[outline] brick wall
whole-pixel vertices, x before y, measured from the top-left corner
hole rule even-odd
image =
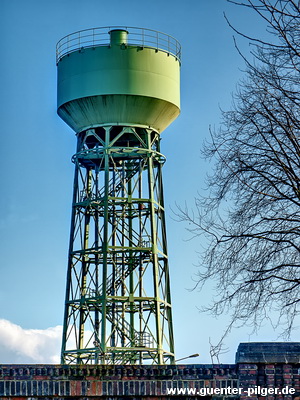
[[[18,400],[53,399],[94,399],[100,396],[109,399],[144,399],[148,398],[167,399],[167,388],[193,388],[197,390],[204,387],[210,388],[231,387],[237,387],[238,383],[235,365],[222,365],[218,366],[204,365],[145,366],[81,366],[83,367],[52,365],[1,365],[0,370],[0,400],[12,399]]]
[[[275,343],[243,343],[239,345],[236,357],[239,385],[244,390],[240,398],[246,400],[291,400],[300,396],[300,343],[287,342]]]
[[[229,398],[239,398],[243,400],[300,400],[300,343],[241,343],[238,349],[236,359],[236,364],[216,365],[182,365],[150,366],[144,365],[124,366],[101,366],[25,365],[0,365],[0,400],[95,400],[101,398],[108,400],[165,400],[173,398],[187,399],[200,398],[204,400],[211,398],[218,400]],[[181,393],[175,392],[168,394],[168,389],[182,389]],[[204,387],[209,391],[205,396],[200,396]],[[221,389],[225,390],[225,394],[220,394]],[[194,392],[187,392],[188,388]],[[288,392],[291,388],[293,393]]]

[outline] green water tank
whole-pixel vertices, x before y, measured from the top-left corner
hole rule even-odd
[[[77,133],[93,127],[109,125],[134,126],[149,127],[159,132],[163,131],[180,113],[180,45],[175,39],[162,33],[146,29],[122,27],[112,28],[106,27],[77,32],[62,39],[57,46],[58,86],[58,115]]]

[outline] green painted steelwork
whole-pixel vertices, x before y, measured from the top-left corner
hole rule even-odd
[[[150,363],[157,364],[174,363],[174,346],[162,178],[162,167],[166,158],[160,153],[160,131],[171,122],[170,107],[179,111],[179,64],[176,58],[152,49],[139,49],[127,46],[127,31],[116,30],[111,33],[112,47],[84,49],[84,52],[72,52],[61,59],[58,64],[59,72],[58,79],[59,95],[58,113],[77,133],[77,151],[72,160],[75,165],[74,192],[73,199],[62,350],[62,363],[89,364],[121,364]],[[150,83],[141,78],[144,74]],[[144,109],[146,103],[150,109]],[[162,109],[157,104],[164,104]]]
[[[152,49],[163,51],[176,57],[180,62],[181,54],[181,47],[179,42],[173,37],[162,32],[152,30],[143,28],[118,26],[107,26],[105,27],[100,27],[87,29],[75,32],[64,37],[57,43],[56,50],[56,62],[58,63],[61,58],[77,50],[106,45],[111,44],[111,32],[114,31],[129,33],[127,44],[143,47],[154,48]]]
[[[128,31],[123,29],[113,29],[109,31],[110,37],[110,43],[112,46],[115,45],[119,46],[121,45],[128,44]]]
[[[119,45],[102,46],[75,51],[62,58],[58,64],[58,115],[77,132],[93,127],[101,126],[105,124],[110,125],[147,126],[161,132],[177,117],[180,111],[179,76],[180,65],[177,58],[162,51],[146,47]]]
[[[149,362],[159,364],[174,361],[170,291],[162,193],[161,167],[165,161],[159,150],[159,133],[149,129],[122,127],[105,127],[78,134],[79,146],[73,160],[76,166],[75,196],[74,197],[65,313],[62,363],[138,363]],[[135,157],[129,157],[123,142],[130,143],[130,153]]]

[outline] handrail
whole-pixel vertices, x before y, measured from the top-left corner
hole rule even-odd
[[[119,26],[108,26],[104,27],[100,27],[82,30],[75,32],[64,37],[57,43],[56,50],[56,62],[58,63],[61,59],[61,58],[70,53],[84,48],[110,45],[110,31],[115,29],[126,30],[128,33],[128,46],[137,46],[151,48],[164,51],[175,56],[178,61],[180,61],[181,55],[181,47],[179,42],[174,37],[158,31],[143,28]]]

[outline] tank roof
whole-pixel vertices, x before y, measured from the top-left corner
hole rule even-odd
[[[77,50],[79,50],[90,47],[107,46],[111,46],[111,37],[110,32],[115,31],[124,31],[128,33],[128,38],[127,43],[123,43],[127,46],[135,46],[153,48],[170,54],[180,61],[181,55],[181,47],[179,42],[173,37],[161,32],[149,29],[124,26],[107,26],[105,27],[100,27],[83,30],[75,32],[64,37],[57,43],[56,50],[56,62],[58,63],[62,57]]]

